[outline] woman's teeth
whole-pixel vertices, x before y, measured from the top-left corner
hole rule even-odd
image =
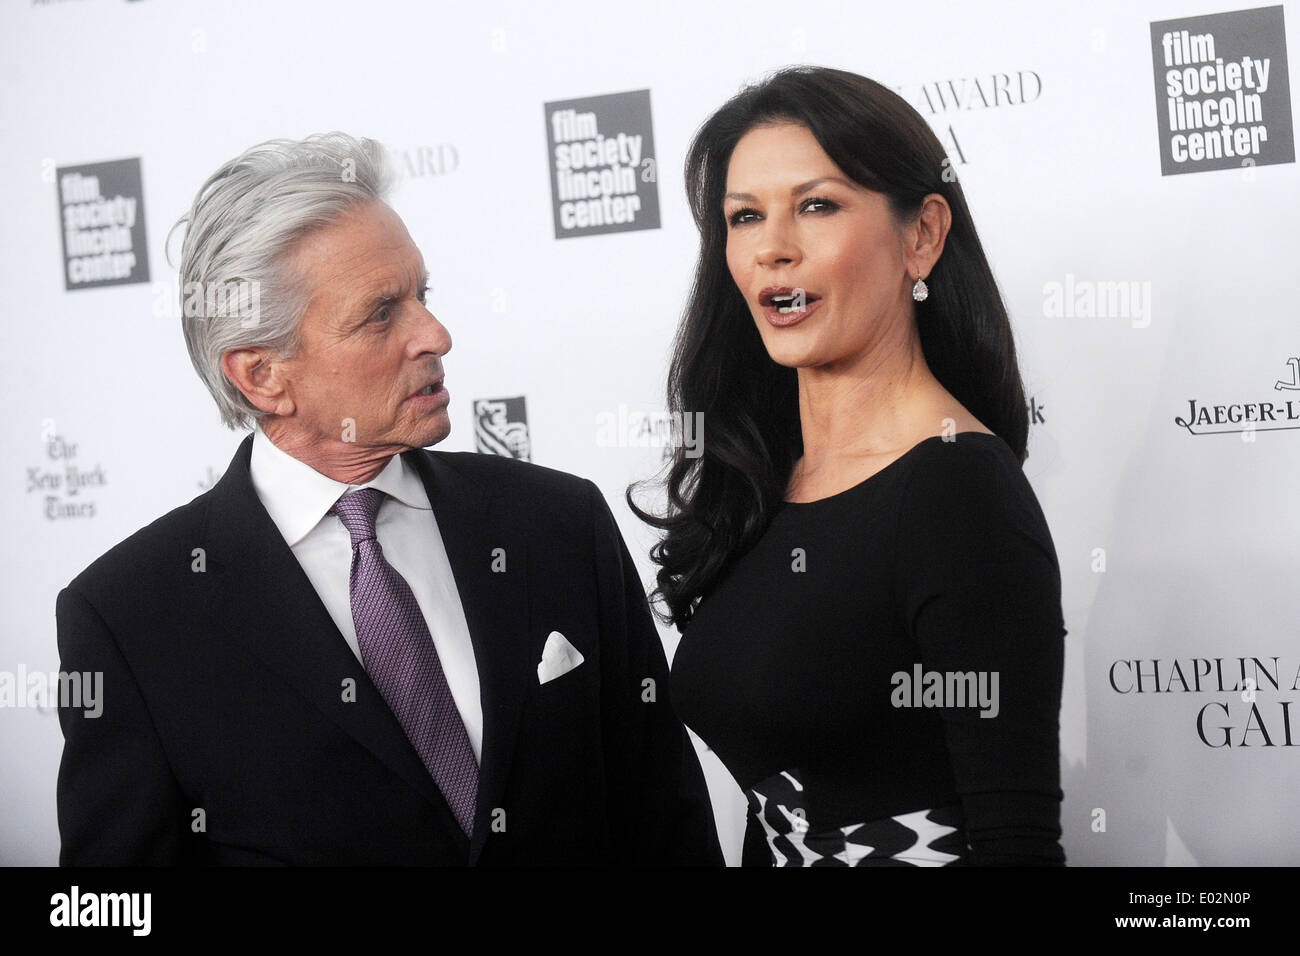
[[[771,305],[777,308],[780,314],[785,314],[806,309],[808,301],[812,301],[803,296],[796,296],[792,294],[779,294],[771,296]]]

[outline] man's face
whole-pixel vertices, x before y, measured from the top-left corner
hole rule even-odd
[[[371,452],[392,453],[433,445],[449,435],[448,393],[443,385],[441,358],[452,346],[450,334],[425,307],[428,278],[421,255],[397,214],[383,202],[354,205],[340,220],[307,235],[291,252],[288,267],[309,284],[309,304],[301,322],[301,348],[292,359],[278,361],[280,379],[294,411],[278,420],[275,427],[293,443],[315,443],[322,451],[343,442],[355,444],[346,457],[364,457]]]

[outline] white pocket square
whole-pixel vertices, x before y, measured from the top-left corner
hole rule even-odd
[[[559,631],[552,631],[547,638],[542,657],[537,669],[539,684],[544,684],[559,677],[583,663],[584,657]]]

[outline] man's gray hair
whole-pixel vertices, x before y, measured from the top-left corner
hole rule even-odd
[[[222,356],[231,349],[264,347],[279,357],[293,357],[300,345],[299,324],[309,300],[308,277],[290,274],[286,261],[295,243],[307,233],[338,220],[353,204],[385,200],[394,180],[385,148],[375,141],[335,132],[310,136],[304,140],[274,139],[255,146],[221,166],[200,188],[190,210],[172,229],[188,223],[181,250],[180,277],[182,326],[188,351],[196,370],[217,403],[223,423],[235,430],[250,428],[263,415],[223,373]]]

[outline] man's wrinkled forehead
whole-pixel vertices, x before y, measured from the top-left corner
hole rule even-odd
[[[332,222],[316,227],[298,238],[288,252],[285,263],[294,281],[304,285],[312,302],[329,298],[334,306],[349,313],[370,311],[389,301],[399,299],[427,286],[430,277],[421,256],[397,214],[384,204],[376,203],[350,208]]]

